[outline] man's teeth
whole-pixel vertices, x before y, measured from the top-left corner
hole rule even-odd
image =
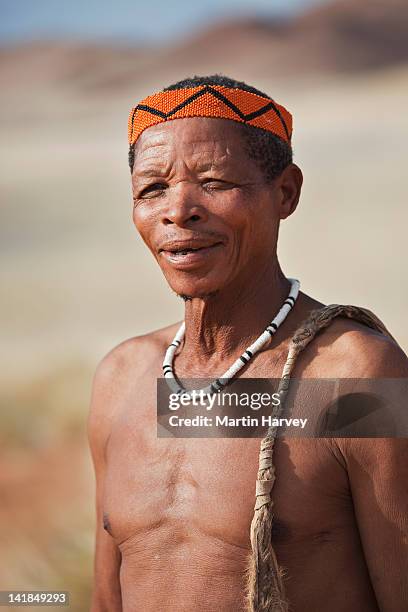
[[[193,248],[190,248],[186,249],[177,251],[173,251],[171,252],[175,255],[185,255],[191,252],[193,252],[201,249],[198,248],[194,249]]]

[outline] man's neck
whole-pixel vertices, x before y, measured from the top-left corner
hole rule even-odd
[[[183,362],[190,361],[194,364],[223,361],[235,358],[262,333],[268,324],[276,315],[290,291],[290,283],[283,274],[277,261],[270,263],[268,268],[244,281],[233,283],[227,288],[207,297],[186,300],[185,311],[185,319],[186,329],[184,345],[182,349]]]

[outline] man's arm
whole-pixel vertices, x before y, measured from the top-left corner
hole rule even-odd
[[[122,605],[119,575],[121,560],[121,554],[113,539],[105,530],[103,526],[103,515],[102,500],[106,467],[106,458],[105,454],[107,441],[109,437],[113,413],[113,405],[112,398],[114,383],[115,360],[111,352],[99,364],[94,377],[90,409],[88,420],[88,438],[94,466],[96,482],[96,529],[94,567],[94,585],[92,597],[91,612],[122,612]]]
[[[400,438],[352,438],[338,441],[346,460],[356,519],[371,581],[381,612],[400,612],[408,609],[408,439]],[[382,343],[373,348],[370,359],[371,365],[363,375],[374,378],[408,378],[408,368],[406,356],[394,343]],[[400,400],[405,403],[406,399]]]
[[[371,581],[381,612],[400,612],[408,609],[408,439],[386,438],[371,439],[348,439],[346,457],[350,484],[357,523]]]

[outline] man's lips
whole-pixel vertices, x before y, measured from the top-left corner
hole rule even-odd
[[[179,265],[182,267],[190,266],[201,262],[215,251],[222,246],[222,241],[211,241],[190,240],[188,241],[173,241],[163,244],[159,250],[159,254],[163,256],[169,263]]]

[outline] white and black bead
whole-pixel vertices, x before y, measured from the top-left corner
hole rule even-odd
[[[223,375],[204,389],[204,393],[213,394],[221,391],[229,382],[271,338],[276,332],[294,306],[299,293],[300,284],[297,279],[288,279],[292,285],[288,296],[285,300],[274,319],[269,323],[265,330],[242,354]],[[191,397],[191,392],[184,389],[177,381],[172,367],[175,351],[180,345],[185,333],[185,322],[183,322],[176,334],[172,342],[167,349],[163,363],[163,370],[164,376],[170,387],[174,392],[183,394]]]

